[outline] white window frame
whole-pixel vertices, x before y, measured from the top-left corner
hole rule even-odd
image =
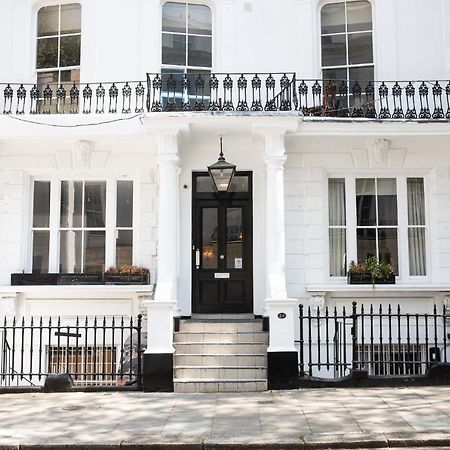
[[[124,176],[116,177],[92,176],[88,177],[84,176],[68,176],[53,177],[37,176],[31,178],[30,183],[30,195],[28,216],[29,218],[29,223],[27,235],[27,258],[25,266],[25,270],[28,274],[32,272],[33,257],[33,245],[32,241],[33,235],[33,213],[34,181],[46,181],[50,182],[50,216],[49,269],[49,273],[59,273],[60,251],[60,231],[65,229],[60,226],[61,181],[83,181],[87,182],[102,181],[106,182],[105,238],[105,271],[110,267],[116,267],[116,213],[117,181],[126,180],[133,181],[133,227],[129,228],[133,230],[132,251],[132,263],[135,264],[137,253],[136,245],[137,233],[137,202],[136,180],[132,177]],[[95,230],[98,228],[87,228],[83,227],[84,230]]]
[[[347,20],[347,5],[353,1],[361,1],[359,0],[325,0],[318,4],[317,16],[318,56],[319,78],[323,79],[324,75],[323,74],[324,70],[345,69],[347,74],[346,78],[348,82],[350,80],[350,68],[367,67],[373,67],[373,81],[377,79],[376,70],[376,56],[377,52],[376,48],[375,29],[375,21],[374,4],[372,0],[364,0],[371,4],[371,22],[372,26],[370,31],[350,32],[350,34],[355,33],[371,33],[372,39],[372,63],[354,64],[350,65],[348,59],[349,55],[348,48],[348,34],[349,36]],[[345,35],[346,39],[346,65],[328,66],[323,66],[322,61],[323,57],[322,40],[322,36],[332,36],[335,35]],[[322,34],[322,10],[326,5],[344,3],[345,5],[345,32],[333,33]],[[348,84],[347,104],[350,105],[351,88]],[[363,89],[363,96],[364,94],[364,86]]]
[[[58,3],[51,3],[40,5],[37,9],[35,17],[36,17],[35,42],[36,43],[35,50],[34,65],[36,73],[36,78],[37,80],[37,74],[49,72],[58,72],[58,86],[61,85],[61,71],[78,70],[79,72],[81,81],[81,59],[82,41],[83,19],[83,5],[81,1],[63,1]],[[60,41],[61,37],[70,37],[73,36],[80,36],[80,65],[60,67]],[[41,40],[50,39],[52,38],[58,38],[58,43],[57,66],[50,68],[37,68],[38,46],[38,42]],[[58,33],[54,35],[38,37],[38,20],[40,10],[46,7],[55,7],[56,5],[59,9],[58,28]],[[80,5],[80,16],[81,25],[79,33],[75,33],[61,34],[61,7],[65,6],[75,4]],[[54,94],[56,95],[55,89]]]
[[[186,74],[189,70],[195,73],[198,72],[206,72],[212,73],[214,65],[214,57],[215,53],[214,48],[214,32],[215,28],[214,19],[214,11],[212,6],[209,1],[205,1],[187,0],[183,1],[175,0],[168,0],[161,4],[160,13],[161,13],[160,28],[160,37],[161,35],[160,52],[161,70],[176,71],[182,71]],[[162,15],[163,8],[166,3],[177,3],[184,4],[186,8],[186,19],[187,17],[187,12],[188,4],[196,5],[200,5],[208,7],[211,13],[211,36],[189,33],[188,32],[188,20],[186,20],[186,24],[185,33],[163,31],[162,26]],[[185,65],[163,64],[162,59],[162,42],[163,34],[167,34],[171,34],[182,35],[186,37],[185,60]],[[211,41],[211,67],[203,66],[188,66],[188,36],[210,37]]]
[[[357,227],[356,196],[356,178],[391,178],[396,179],[397,189],[397,209],[398,223],[397,227],[398,257],[398,269],[397,282],[404,283],[425,283],[430,281],[432,272],[431,257],[430,214],[430,204],[428,182],[427,176],[422,173],[409,173],[400,175],[391,173],[372,173],[362,172],[355,174],[330,173],[326,177],[326,209],[325,228],[326,232],[324,236],[326,252],[326,279],[332,283],[342,283],[346,281],[346,277],[337,277],[330,276],[330,248],[329,237],[328,188],[328,180],[336,178],[345,179],[346,217],[346,230],[347,266],[352,261],[357,261],[357,228],[367,228],[365,227]],[[408,231],[410,227],[408,223],[407,184],[407,178],[422,178],[424,182],[425,220],[425,230],[426,276],[410,276],[409,271],[409,254]]]

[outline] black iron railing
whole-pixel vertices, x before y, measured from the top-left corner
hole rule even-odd
[[[0,112],[6,115],[13,114],[18,115],[33,114],[122,114],[143,113],[145,109],[146,90],[144,82],[138,81],[134,82],[111,82],[99,83],[47,84],[41,87],[34,84],[14,84],[0,85],[0,88],[3,92],[3,105],[0,104]]]
[[[295,84],[295,73],[287,73],[257,74],[240,73],[165,73],[161,74],[147,74],[147,110],[151,112],[198,111],[251,112],[288,111],[293,110],[293,99]]]
[[[48,84],[40,86],[35,84],[0,84],[0,113],[5,115],[44,114],[138,114],[146,112],[186,112],[190,111],[268,113],[278,111],[297,111],[301,116],[355,119],[450,121],[450,81],[433,80],[415,81],[312,80],[300,79],[292,72],[270,73],[179,73],[148,73],[145,81],[59,84]]]
[[[368,375],[387,376],[399,376],[422,375],[433,365],[440,362],[448,363],[448,332],[450,321],[445,305],[440,312],[435,305],[431,314],[423,313],[403,313],[400,306],[358,306],[354,301],[349,312],[345,307],[322,310],[299,305],[299,339],[296,343],[299,350],[299,372],[301,377],[340,378],[349,375],[356,370],[368,371]]]
[[[297,80],[298,88],[298,103],[295,107],[305,116],[378,119],[407,120],[450,120],[450,81],[386,81],[310,80]]]
[[[142,386],[142,315],[136,318],[107,316],[98,317],[54,318],[49,317],[7,318],[0,325],[0,386],[35,386],[43,384],[47,374],[69,373],[72,377],[75,385],[96,387],[134,385],[139,388]]]

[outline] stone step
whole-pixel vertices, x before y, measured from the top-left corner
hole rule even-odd
[[[179,332],[195,332],[214,333],[218,332],[227,333],[254,332],[262,332],[262,320],[243,320],[239,321],[233,320],[234,321],[218,320],[181,320]]]
[[[248,314],[194,314],[196,313],[192,314],[191,319],[196,320],[232,320],[234,321],[239,320],[255,320],[255,319],[254,315],[250,313]]]
[[[178,393],[202,393],[225,392],[255,392],[267,390],[267,382],[265,379],[257,380],[212,380],[204,379],[200,380],[184,379],[174,380],[174,390]]]
[[[200,332],[178,332],[174,333],[174,342],[179,343],[177,342],[214,343],[261,343],[268,344],[269,341],[269,337],[268,333],[262,332],[244,332],[228,333],[230,332],[206,333],[202,331]]]
[[[267,378],[267,369],[264,367],[244,367],[206,366],[202,367],[184,366],[176,366],[174,370],[175,381],[178,379],[187,379],[200,380],[204,379],[219,380],[258,380]]]
[[[246,367],[267,366],[267,353],[259,354],[184,354],[176,352],[174,356],[174,366],[225,366]]]
[[[235,354],[239,355],[244,354],[262,354],[267,352],[267,344],[261,343],[212,343],[180,342],[174,343],[174,347],[177,353],[188,354]]]

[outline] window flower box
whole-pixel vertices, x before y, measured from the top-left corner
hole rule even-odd
[[[34,273],[12,273],[11,276],[11,286],[19,286],[42,285],[58,285],[58,274],[50,273],[46,274]]]
[[[150,284],[150,280],[149,273],[143,274],[128,274],[124,273],[114,274],[107,274],[107,272],[104,276],[104,284],[109,285],[146,285]]]
[[[372,274],[370,272],[366,272],[352,273],[349,272],[347,275],[347,283],[350,284],[395,284],[395,274],[391,274],[386,278],[372,278]]]
[[[109,271],[105,273],[53,273],[45,274],[23,273],[17,273],[11,274],[11,286],[62,285],[66,286],[71,285],[146,285],[150,284],[150,275],[148,269],[141,269],[140,272],[132,273],[113,273]]]
[[[351,263],[347,275],[347,280],[348,284],[395,284],[395,271],[393,265],[388,262],[379,262],[377,258],[372,256],[365,261],[357,264],[353,260]]]
[[[63,273],[58,275],[58,285],[99,285],[103,284],[103,273]]]

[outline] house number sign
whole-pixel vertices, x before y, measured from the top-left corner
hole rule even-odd
[[[286,313],[279,313],[278,316],[279,319],[285,319],[286,317]]]

